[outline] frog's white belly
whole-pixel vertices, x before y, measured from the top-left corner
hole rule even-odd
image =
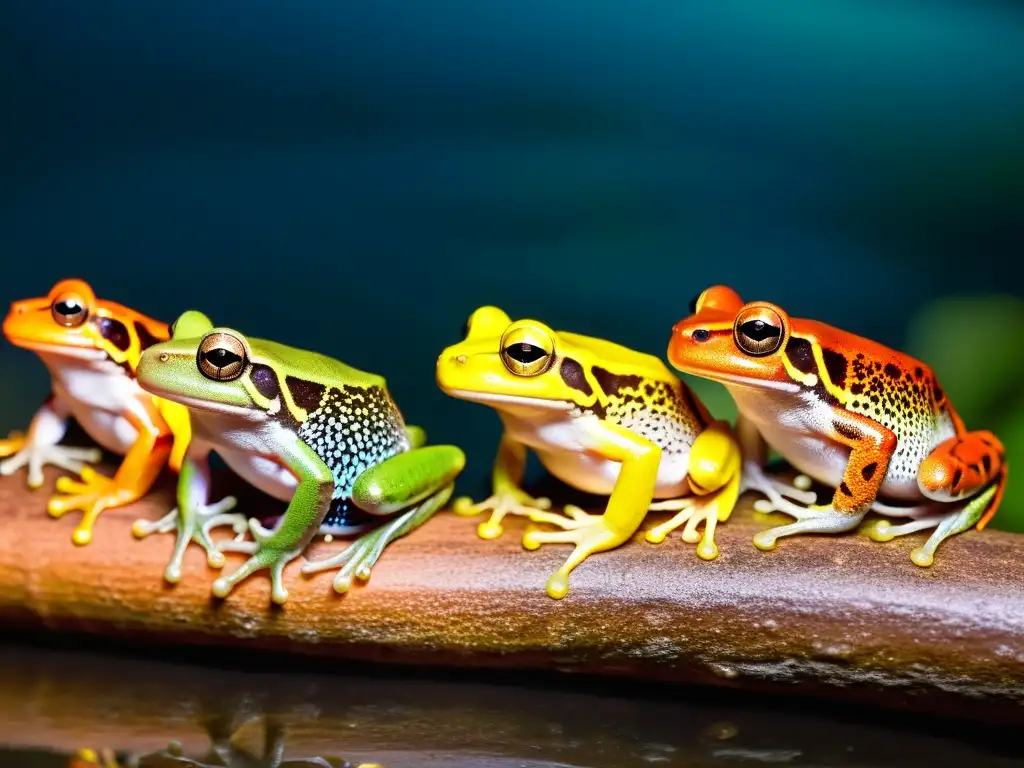
[[[196,410],[189,408],[192,422],[193,441],[207,445],[221,457],[230,469],[255,488],[279,500],[290,501],[298,484],[295,475],[274,457],[280,455],[279,446],[288,441],[295,442],[295,435],[255,410],[245,417]]]
[[[832,408],[812,394],[756,391],[735,387],[729,388],[742,414],[755,424],[763,437],[785,460],[802,473],[832,488],[840,486],[850,455],[849,447],[823,436],[833,431],[834,413]],[[900,472],[892,462],[879,492],[879,496],[896,500],[915,501],[924,499],[917,481],[916,472]]]
[[[54,394],[68,406],[71,415],[88,435],[106,450],[124,455],[137,440],[138,431],[124,415],[127,408],[132,402],[150,396],[121,368],[110,360],[44,359],[51,371]]]
[[[604,458],[598,453],[601,448],[599,420],[595,415],[575,416],[568,412],[546,414],[541,418],[534,414],[525,419],[504,411],[500,416],[510,436],[534,450],[544,467],[559,480],[584,492],[608,496],[614,488],[621,470],[621,462]],[[673,498],[688,494],[689,489],[686,479],[690,453],[686,451],[662,456],[655,486],[654,498]]]

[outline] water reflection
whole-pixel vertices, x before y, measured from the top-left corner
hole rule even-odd
[[[320,663],[305,661],[301,672],[284,672],[298,663],[285,658],[262,658],[260,671],[176,664],[178,650],[165,662],[0,645],[0,746],[0,765],[16,768],[203,768],[215,766],[231,768],[496,768],[674,766],[724,766],[761,765],[878,768],[924,764],[934,768],[968,765],[1019,766],[1024,752],[996,743],[994,731],[981,738],[977,727],[929,721],[921,727],[889,714],[883,723],[867,723],[845,714],[819,716],[750,704],[749,697],[694,692],[644,695],[576,691],[437,680],[391,668],[386,677],[369,677],[364,670],[316,673]]]

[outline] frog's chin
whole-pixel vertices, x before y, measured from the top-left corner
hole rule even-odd
[[[445,388],[445,393],[456,398],[475,402],[516,407],[525,407],[559,411],[567,411],[573,409],[573,404],[563,400],[528,397],[497,393]]]

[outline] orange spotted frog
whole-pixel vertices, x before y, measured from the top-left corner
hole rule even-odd
[[[911,560],[922,568],[932,565],[936,550],[944,540],[973,526],[982,530],[997,510],[1007,478],[1004,447],[990,431],[968,431],[927,365],[878,343],[813,320],[792,318],[780,307],[763,301],[744,303],[733,289],[718,285],[703,291],[691,306],[691,315],[675,325],[666,356],[676,369],[724,384],[733,397],[739,410],[737,430],[744,456],[761,463],[766,442],[803,474],[835,489],[830,504],[804,506],[779,496],[758,503],[759,511],[781,511],[796,521],[757,533],[754,543],[761,550],[772,550],[780,537],[810,533],[840,533],[857,527],[869,511],[910,520],[898,525],[884,519],[866,530],[875,541],[887,541],[912,532],[935,529],[925,544],[913,550]]]

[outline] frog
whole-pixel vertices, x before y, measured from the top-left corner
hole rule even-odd
[[[43,486],[43,467],[52,465],[79,477],[60,476],[46,509],[55,519],[77,509],[84,513],[71,538],[77,546],[91,543],[96,522],[104,510],[127,505],[145,496],[165,466],[177,473],[191,434],[186,408],[154,397],[139,386],[135,374],[141,354],[152,345],[169,338],[169,326],[121,304],[97,298],[90,284],[72,277],[58,281],[45,297],[13,301],[3,324],[3,334],[13,345],[34,352],[47,368],[51,379],[51,393],[35,413],[26,434],[13,433],[0,443],[0,475],[8,476],[26,467],[28,487],[35,489]],[[99,447],[61,446],[72,418]],[[102,448],[124,457],[112,478],[101,474],[94,467],[102,458]]]
[[[910,553],[913,564],[930,568],[941,543],[973,526],[982,531],[997,511],[1008,475],[1004,446],[990,430],[968,431],[931,368],[921,361],[882,344],[815,320],[794,318],[777,305],[764,301],[744,302],[733,288],[720,285],[705,289],[691,302],[690,314],[674,326],[667,351],[668,360],[677,370],[724,384],[737,404],[737,430],[750,453],[762,456],[767,445],[806,476],[834,489],[830,503],[803,505],[784,499],[760,504],[759,511],[781,511],[795,520],[757,533],[753,543],[759,550],[773,550],[781,537],[805,534],[838,534],[858,528],[876,542],[931,529],[930,537]],[[863,524],[868,513],[875,512],[881,519]],[[896,525],[891,518],[908,519]]]
[[[657,357],[603,339],[554,329],[535,319],[512,320],[504,310],[487,304],[470,313],[462,341],[443,349],[436,362],[438,388],[454,398],[490,406],[504,425],[493,467],[491,496],[475,504],[467,497],[456,498],[451,511],[466,516],[491,513],[476,529],[480,539],[495,539],[503,533],[502,522],[508,514],[523,516],[533,523],[554,525],[556,530],[528,529],[521,542],[528,551],[545,544],[568,543],[576,546],[563,565],[548,580],[544,588],[550,597],[561,600],[569,591],[569,574],[591,555],[615,548],[632,539],[650,512],[675,512],[673,517],[643,533],[648,542],[659,543],[684,524],[683,541],[695,544],[698,557],[713,561],[719,554],[715,538],[716,524],[728,520],[742,487],[739,446],[727,421],[715,420],[689,387]],[[604,513],[595,516],[574,505],[564,505],[563,514],[552,511],[550,498],[533,498],[521,488],[529,449],[552,476],[578,491],[609,497]]]
[[[283,606],[289,597],[282,578],[285,566],[300,556],[315,536],[360,535],[338,554],[303,564],[302,575],[335,568],[334,591],[346,594],[355,580],[368,581],[372,568],[390,543],[420,526],[448,502],[466,459],[461,449],[452,445],[427,445],[423,428],[407,425],[382,376],[366,372],[316,352],[249,336],[228,327],[215,327],[208,316],[197,310],[187,310],[175,321],[171,339],[148,348],[139,360],[138,381],[146,391],[186,406],[193,432],[179,475],[175,548],[163,575],[172,584],[180,579],[184,549],[193,541],[207,550],[208,560],[216,553],[239,552],[250,557],[232,573],[218,577],[211,586],[213,596],[224,600],[245,577],[269,568],[272,602]],[[247,518],[251,540],[229,539],[215,542],[201,533],[224,516],[209,504],[211,476],[208,456],[215,451],[231,470],[256,489],[288,504],[272,529],[253,517]]]

